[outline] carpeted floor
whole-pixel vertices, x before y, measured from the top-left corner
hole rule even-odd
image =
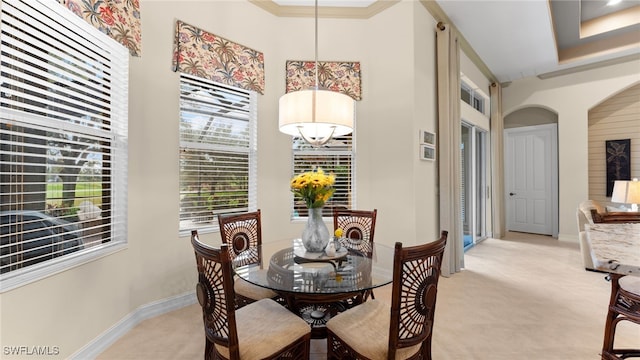
[[[548,237],[510,232],[504,240],[488,239],[470,249],[465,255],[465,269],[458,274],[440,279],[433,338],[433,359],[441,360],[598,360],[602,344],[605,316],[610,293],[610,284],[604,280],[604,274],[585,271],[582,267],[578,244],[564,242]],[[100,355],[100,360],[121,359],[202,359],[204,341],[200,308],[197,304],[142,322]],[[619,345],[640,347],[640,327],[622,323],[619,328],[616,340]],[[322,340],[312,340],[312,359],[324,359],[326,342]],[[389,299],[390,286],[375,290],[376,299]]]

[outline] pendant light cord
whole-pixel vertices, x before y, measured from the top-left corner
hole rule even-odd
[[[319,89],[318,62],[318,0],[315,0],[315,87],[317,91]]]
[[[311,122],[314,123],[316,122],[316,103],[317,91],[319,90],[318,69],[318,0],[315,0],[315,61],[314,65],[315,69],[315,86],[314,90],[312,94]]]

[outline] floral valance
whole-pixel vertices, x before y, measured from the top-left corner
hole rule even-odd
[[[360,62],[332,62],[318,61],[318,82],[319,87],[343,93],[350,96],[355,100],[361,100],[361,87]],[[315,87],[315,61],[292,61],[290,60],[286,62],[286,93]]]
[[[234,86],[264,94],[265,81],[264,72],[264,58],[263,53],[233,42],[221,37],[180,21],[176,21],[176,34],[174,46],[173,61],[174,70],[194,75],[225,84]]]
[[[128,48],[132,56],[141,56],[141,28],[139,0],[57,0],[64,6],[90,24]]]

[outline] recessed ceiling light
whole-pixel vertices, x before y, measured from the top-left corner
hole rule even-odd
[[[612,6],[617,4],[621,2],[623,0],[610,0],[607,2],[607,6]]]

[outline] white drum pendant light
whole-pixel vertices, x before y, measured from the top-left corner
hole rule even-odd
[[[332,137],[345,135],[352,132],[355,112],[354,100],[349,95],[320,88],[318,78],[318,0],[315,0],[315,88],[307,89],[288,93],[282,96],[279,101],[279,131],[292,136],[300,136],[312,146],[321,146],[327,143]]]

